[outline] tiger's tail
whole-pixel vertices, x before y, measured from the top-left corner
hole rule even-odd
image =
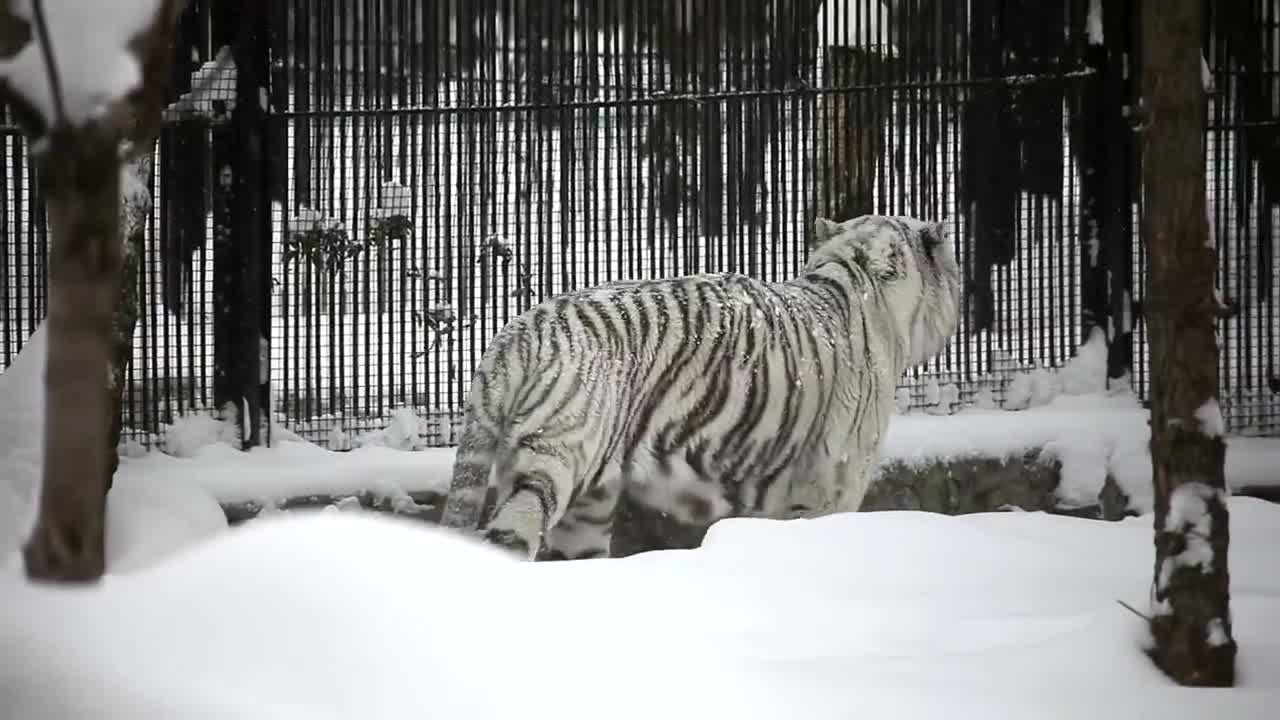
[[[473,418],[468,418],[455,458],[451,483],[440,522],[441,526],[466,530],[479,530],[494,465],[498,458],[499,444],[497,435]]]

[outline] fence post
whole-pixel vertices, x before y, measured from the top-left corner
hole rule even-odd
[[[213,222],[212,255],[213,393],[214,404],[219,411],[229,411],[239,426],[241,398],[237,388],[235,366],[235,325],[239,304],[239,270],[231,216],[234,187],[231,181],[234,129],[230,127],[228,109],[224,103],[214,103],[211,121],[209,148],[210,194],[210,210]],[[232,44],[238,20],[235,3],[210,4],[211,57],[216,57]]]
[[[159,234],[162,242],[161,252],[163,305],[167,311],[176,315],[184,309],[184,285],[190,285],[193,255],[204,248],[207,239],[206,220],[209,196],[207,133],[210,120],[195,113],[189,116],[181,114],[166,124],[159,137],[160,165],[156,170],[156,184],[160,188],[161,218],[163,229]],[[203,39],[211,24],[207,2],[191,2],[179,20],[174,45],[173,98],[192,91],[193,74],[201,68],[201,60],[213,60]]]
[[[266,443],[273,443],[271,416],[275,411],[271,387],[271,343],[275,340],[272,336],[272,297],[276,284],[273,256],[276,224],[270,203],[278,203],[283,217],[288,213],[288,180],[290,148],[288,142],[289,118],[282,114],[289,109],[290,82],[297,76],[291,71],[294,66],[290,53],[289,35],[290,17],[298,12],[296,0],[281,0],[270,4],[263,22],[265,28],[259,62],[264,85],[269,87],[269,101],[263,116],[266,147],[264,154],[263,191],[268,203],[259,221],[263,234],[262,252],[263,272],[260,311],[262,336],[267,342],[260,359],[267,366],[261,369],[260,395],[266,418]],[[280,309],[287,312],[287,300]]]
[[[994,268],[1012,263],[1016,255],[1020,164],[1018,134],[1013,108],[1014,97],[1009,87],[999,81],[973,89],[973,96],[965,103],[961,123],[962,146],[961,167],[957,199],[968,220],[969,256],[967,260],[970,277],[966,293],[968,299],[969,331],[972,335],[995,329],[996,305],[993,283]],[[973,0],[970,18],[969,61],[978,78],[1001,79],[1006,72],[1021,69],[1014,58],[1006,58],[1001,43],[1013,32],[1012,23],[1023,19],[995,0]]]
[[[1131,377],[1133,370],[1133,328],[1136,315],[1133,287],[1134,239],[1133,209],[1140,181],[1139,160],[1133,128],[1123,108],[1130,107],[1139,94],[1137,87],[1139,54],[1133,40],[1136,32],[1138,5],[1131,0],[1105,0],[1104,4],[1114,7],[1116,12],[1104,13],[1104,27],[1108,54],[1121,61],[1114,64],[1106,79],[1112,109],[1109,114],[1112,121],[1104,144],[1111,148],[1105,173],[1108,195],[1114,198],[1110,221],[1106,223],[1111,314],[1114,319],[1108,350],[1108,383]]]
[[[235,374],[246,417],[241,417],[242,441],[246,448],[260,445],[267,376],[262,372],[270,368],[263,361],[268,348],[271,235],[270,206],[268,199],[267,124],[269,33],[261,3],[247,3],[239,15],[238,22],[246,25],[237,29],[232,49],[236,65],[236,101],[230,118],[235,147],[232,162],[233,197],[231,218],[240,275],[239,309],[236,325]]]
[[[1091,90],[1083,99],[1075,142],[1081,166],[1081,202],[1082,206],[1081,267],[1082,340],[1087,342],[1097,329],[1103,333],[1108,345],[1107,382],[1130,376],[1133,370],[1133,323],[1136,312],[1133,291],[1133,232],[1132,209],[1137,175],[1132,133],[1125,109],[1130,104],[1136,59],[1132,49],[1132,0],[1101,0],[1101,24],[1097,18],[1085,20],[1088,36],[1087,64],[1095,72]]]
[[[267,182],[266,141],[267,34],[258,4],[221,3],[215,7],[212,32],[215,48],[230,47],[235,66],[235,99],[229,118],[212,128],[214,252],[214,397],[219,409],[232,405],[244,448],[260,445],[264,384],[260,372],[268,317],[270,238],[270,214],[266,194]]]

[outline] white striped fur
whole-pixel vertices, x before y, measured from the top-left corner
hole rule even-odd
[[[487,348],[471,388],[443,525],[471,529],[486,525],[486,538],[534,558],[545,543],[551,557],[583,558],[609,555],[614,510],[620,493],[685,523],[706,524],[727,516],[808,517],[858,509],[874,471],[880,444],[892,411],[896,384],[906,369],[938,354],[957,329],[961,276],[954,252],[940,225],[911,218],[866,215],[841,223],[819,218],[810,260],[797,278],[771,285],[738,274],[711,274],[650,281],[616,282],[551,298],[510,321]],[[480,520],[488,487],[495,486],[497,502],[486,524]]]

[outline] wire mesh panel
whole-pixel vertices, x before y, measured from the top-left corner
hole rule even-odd
[[[967,286],[960,332],[942,355],[904,377],[900,406],[932,405],[951,391],[957,401],[1001,402],[1013,377],[1069,362],[1086,339],[1102,343],[1111,380],[1146,389],[1138,153],[1127,109],[1137,98],[1136,28],[1125,0],[1106,0],[1104,17],[1090,0],[944,2],[940,0],[583,0],[285,1],[270,17],[271,79],[266,96],[270,298],[260,344],[272,418],[309,439],[344,448],[355,435],[415,414],[429,443],[450,444],[472,374],[488,342],[514,315],[557,293],[616,280],[733,271],[768,280],[788,279],[803,266],[814,217],[885,213],[945,221],[955,236]],[[229,172],[224,150],[226,112],[236,97],[236,65],[213,57],[228,36],[207,0],[197,0],[184,24],[182,78],[156,155],[155,206],[139,277],[140,313],[124,426],[147,442],[184,411],[215,412],[222,343],[258,348],[259,338],[239,338],[219,299],[234,268],[217,249],[226,238]],[[1205,57],[1214,82],[1207,149],[1211,223],[1220,251],[1220,287],[1239,309],[1222,327],[1224,410],[1233,431],[1276,433],[1275,271],[1270,244],[1276,225],[1274,168],[1277,21],[1270,3],[1255,0],[1246,19],[1214,17]],[[20,136],[8,125],[0,137],[2,363],[7,364],[43,315],[45,227]],[[1248,25],[1254,48],[1227,19]]]
[[[33,171],[27,155],[27,144],[19,131],[11,125],[0,125],[0,329],[0,368],[10,364],[28,337],[35,331],[45,314],[46,290],[47,226],[43,220],[44,212]],[[0,115],[0,124],[9,119],[4,115]]]
[[[279,410],[314,439],[380,427],[391,408],[403,405],[430,419],[435,439],[445,442],[487,341],[515,314],[556,293],[613,280],[730,271],[778,281],[798,272],[815,213],[842,219],[869,212],[949,219],[963,239],[969,222],[956,203],[964,114],[974,98],[994,95],[1022,102],[1043,85],[1059,109],[1085,78],[1066,49],[1017,75],[974,75],[962,11],[945,4],[707,2],[694,4],[469,2],[328,4],[298,0],[290,27],[287,202],[279,212],[272,369]],[[1068,150],[1059,142],[1048,191],[1018,199],[1016,237],[1027,250],[991,273],[990,288],[1002,299],[996,326],[974,334],[967,319],[962,339],[914,378],[960,381],[1034,362],[1062,363],[1077,344],[1078,301],[1069,282],[1054,282],[1073,272],[1075,200],[1061,189],[1074,172]],[[1066,9],[1045,29],[1061,35]],[[1057,137],[1066,133],[1065,116],[1057,112]]]

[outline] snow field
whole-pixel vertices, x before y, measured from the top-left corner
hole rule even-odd
[[[154,452],[124,459],[108,504],[108,576],[95,588],[70,591],[30,585],[22,578],[17,549],[29,523],[38,473],[43,331],[38,331],[0,384],[0,503],[1,537],[15,544],[0,549],[0,693],[14,717],[194,718],[441,717],[596,717],[604,706],[614,716],[643,720],[670,715],[738,720],[861,716],[911,718],[1201,717],[1270,718],[1280,697],[1280,581],[1274,570],[1274,549],[1280,541],[1280,506],[1246,498],[1230,499],[1232,597],[1241,689],[1226,694],[1176,689],[1144,658],[1144,624],[1115,601],[1143,609],[1152,578],[1152,516],[1109,523],[1035,513],[990,513],[953,517],[917,512],[853,513],[806,521],[725,520],[712,527],[701,549],[646,553],[619,560],[526,564],[435,527],[361,511],[272,513],[230,531],[217,503],[370,489],[390,495],[445,487],[453,451],[419,447],[407,417],[351,452],[334,453],[294,439],[244,453],[231,448],[218,425],[188,418],[172,434],[174,456]],[[1022,411],[966,410],[953,417],[916,413],[893,418],[885,459],[1009,452],[1064,438],[1099,467],[1116,465],[1117,447],[1138,448],[1146,415],[1132,398],[1062,394]],[[1228,474],[1232,481],[1274,479],[1280,441],[1229,437]]]
[[[110,576],[97,588],[72,592],[28,585],[14,575],[1,575],[0,644],[12,649],[0,662],[0,691],[20,717],[317,717],[597,717],[602,707],[617,717],[818,718],[859,716],[913,718],[1199,717],[1270,718],[1280,694],[1280,590],[1270,552],[1280,540],[1280,507],[1240,497],[1231,501],[1233,606],[1241,689],[1226,693],[1176,689],[1146,660],[1144,624],[1116,601],[1142,608],[1151,582],[1151,517],[1108,523],[1023,512],[952,517],[916,512],[854,513],[807,521],[729,520],[715,525],[701,549],[647,553],[619,560],[524,564],[439,529],[361,513],[301,513],[259,521],[187,548],[144,569]]]

